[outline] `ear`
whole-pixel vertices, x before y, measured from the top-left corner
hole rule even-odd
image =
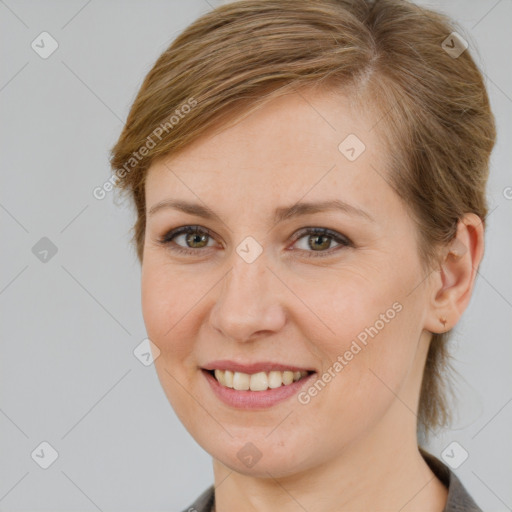
[[[430,305],[424,328],[433,333],[441,333],[452,329],[458,321],[469,303],[471,296],[478,268],[482,259],[484,251],[484,228],[482,219],[474,213],[467,213],[459,220],[456,235],[447,247],[443,248],[439,270],[432,275],[432,281]]]

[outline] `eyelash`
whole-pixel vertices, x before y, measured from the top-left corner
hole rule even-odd
[[[324,251],[312,251],[300,250],[306,252],[308,257],[326,257],[331,255],[338,250],[348,247],[355,247],[350,239],[345,236],[326,228],[311,227],[299,230],[292,241],[295,243],[306,235],[319,235],[326,236],[331,239],[340,244],[338,247]],[[157,240],[158,243],[165,246],[176,253],[188,255],[196,255],[201,249],[187,249],[172,242],[174,238],[182,234],[192,234],[207,235],[213,239],[212,233],[206,228],[191,225],[189,226],[183,226],[172,230],[167,233],[161,238]]]

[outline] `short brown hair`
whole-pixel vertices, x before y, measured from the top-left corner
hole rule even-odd
[[[142,264],[146,220],[145,179],[148,168],[158,158],[176,153],[211,128],[248,114],[276,96],[305,87],[334,88],[363,102],[369,100],[381,112],[375,128],[389,147],[389,183],[408,205],[418,229],[418,250],[426,270],[435,268],[437,249],[454,238],[458,221],[467,211],[477,214],[484,222],[488,211],[485,192],[490,154],[495,142],[495,124],[481,74],[467,49],[457,56],[445,50],[460,42],[452,22],[445,16],[402,0],[241,0],[218,8],[202,16],[184,30],[162,54],[146,77],[130,110],[126,124],[110,155],[118,189],[130,195],[138,216],[132,232],[138,258]],[[449,362],[448,333],[433,333],[424,371],[418,413],[418,433],[447,425],[451,417],[446,395]]]

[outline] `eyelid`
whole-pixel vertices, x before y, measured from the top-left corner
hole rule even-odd
[[[213,232],[207,228],[199,225],[184,225],[172,229],[168,231],[161,237],[160,242],[167,242],[179,235],[186,233],[199,232],[197,233],[206,234],[215,239]]]
[[[305,252],[308,257],[326,257],[338,252],[340,249],[354,247],[356,246],[347,236],[331,229],[317,226],[307,226],[298,230],[293,234],[292,241],[292,245],[305,236],[319,235],[323,235],[328,237],[336,242],[339,246],[323,251],[308,251],[301,249],[292,249],[292,251],[298,251]],[[214,233],[209,229],[199,225],[185,225],[172,229],[166,232],[162,237],[157,239],[157,242],[175,252],[185,254],[194,255],[198,255],[203,251],[212,246],[207,246],[198,249],[188,248],[175,244],[172,246],[174,239],[178,236],[195,232],[209,237],[215,239]]]
[[[338,240],[349,245],[353,245],[352,241],[345,235],[336,231],[326,228],[314,226],[306,227],[300,229],[294,234],[293,239],[293,243],[305,235],[313,235],[315,234],[328,236],[334,239],[334,240]]]

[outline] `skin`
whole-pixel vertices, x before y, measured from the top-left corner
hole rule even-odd
[[[455,324],[469,303],[477,268],[483,253],[483,228],[479,217],[470,213],[461,220],[453,249],[444,250],[440,269],[426,274],[418,256],[416,228],[406,207],[384,179],[388,153],[373,127],[379,117],[375,111],[361,112],[342,95],[308,90],[275,99],[237,124],[204,135],[182,151],[154,163],[149,170],[146,185],[147,220],[142,271],[142,308],[148,335],[161,352],[154,364],[161,384],[175,412],[195,440],[213,457],[217,511],[297,511],[301,506],[309,512],[359,510],[443,511],[447,490],[433,474],[418,451],[416,433],[419,390],[431,333],[446,331]],[[282,362],[315,369],[321,376],[366,328],[373,325],[396,301],[403,307],[308,404],[301,404],[295,396],[267,409],[240,411],[217,400],[199,368],[216,359]],[[274,223],[271,216],[276,207],[327,199],[341,199],[366,211],[374,220],[338,211],[321,212]],[[159,242],[172,228],[196,224],[213,232],[205,247],[178,235],[173,243],[196,253],[182,256]],[[166,199],[188,200],[212,208],[219,217],[209,220],[167,207],[149,215],[151,207]],[[316,251],[307,244],[317,238],[307,234],[294,241],[294,234],[304,227],[324,227],[348,237],[355,245],[344,247],[332,239]],[[348,134],[356,134],[367,149],[352,163],[337,148]],[[235,250],[248,235],[260,243],[263,253],[249,265]],[[236,455],[250,441],[262,454],[258,462],[249,468]]]

